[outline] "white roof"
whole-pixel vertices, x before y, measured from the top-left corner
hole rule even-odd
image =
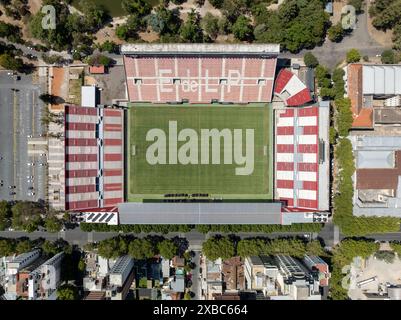
[[[197,44],[176,43],[162,44],[152,44],[142,43],[140,44],[123,44],[121,47],[121,53],[124,54],[192,54],[245,54],[271,54],[278,55],[280,52],[280,44],[203,44],[205,43]]]
[[[392,95],[401,94],[401,65],[363,65],[363,95],[369,95],[371,94],[376,95]]]
[[[82,86],[81,89],[81,106],[86,107],[96,107],[96,87],[94,86]]]

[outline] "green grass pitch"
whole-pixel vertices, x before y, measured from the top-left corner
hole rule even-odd
[[[132,104],[128,113],[128,137],[126,153],[128,166],[128,201],[138,201],[142,199],[154,199],[163,198],[164,194],[171,193],[206,193],[214,197],[220,197],[224,199],[272,199],[273,178],[272,165],[273,142],[272,137],[272,108],[268,104],[232,105],[172,105]],[[250,175],[235,175],[235,167],[241,167],[235,163],[231,164],[163,164],[150,165],[146,159],[146,150],[154,142],[146,141],[146,134],[150,129],[159,128],[165,131],[168,138],[168,121],[177,121],[179,131],[185,128],[194,129],[200,135],[200,129],[243,129],[243,138],[245,142],[245,129],[254,129],[254,172]],[[221,159],[223,159],[223,147],[221,147]],[[178,142],[178,149],[184,142]]]

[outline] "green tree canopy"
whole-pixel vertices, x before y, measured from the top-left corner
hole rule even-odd
[[[312,53],[308,52],[304,55],[304,61],[306,66],[310,68],[314,68],[318,66],[319,64],[318,60]]]
[[[330,41],[335,42],[339,42],[343,39],[345,32],[345,31],[342,26],[342,24],[343,23],[339,22],[335,25],[331,26],[328,30],[328,37]]]
[[[53,216],[45,219],[45,227],[48,232],[55,233],[60,231],[62,227],[62,224],[60,220]]]
[[[235,249],[234,244],[231,240],[226,237],[221,237],[223,238],[210,238],[203,243],[203,248],[202,250],[205,255],[208,259],[213,261],[219,258],[222,258],[223,260],[228,259],[234,256],[235,254]]]
[[[235,38],[241,41],[250,40],[252,36],[253,32],[250,19],[243,15],[240,15],[235,22],[232,27],[232,31],[234,35]]]
[[[361,57],[361,56],[358,50],[356,49],[352,49],[348,51],[346,55],[346,59],[347,63],[355,63],[360,61]]]
[[[381,62],[384,64],[394,64],[398,61],[396,61],[396,56],[394,51],[392,50],[384,50],[381,55]]]
[[[60,300],[78,300],[79,297],[78,292],[78,288],[74,286],[69,284],[67,284],[60,286],[57,290],[57,299]]]
[[[187,21],[185,21],[185,23],[181,25],[180,30],[180,35],[182,39],[184,42],[197,43],[203,42],[203,33],[202,29],[200,25],[200,18],[199,13],[197,13],[193,8],[190,13],[188,15]]]
[[[129,255],[135,259],[142,260],[152,258],[155,254],[155,249],[152,243],[152,242],[147,239],[136,239],[132,241],[131,241],[129,245]]]
[[[127,254],[128,250],[128,244],[126,240],[124,238],[120,237],[114,237],[116,238],[107,239],[99,242],[98,247],[98,254],[103,257],[107,259],[113,258],[117,258],[120,256]]]
[[[0,231],[3,230],[4,230],[10,226],[11,224],[10,217],[11,219],[11,207],[9,203],[7,201],[3,200],[1,201],[0,202]]]
[[[44,214],[44,209],[39,203],[26,201],[20,201],[15,204],[12,208],[12,226],[16,229],[21,229],[26,230],[31,232],[36,230],[41,223],[41,215]]]
[[[176,244],[173,241],[169,240],[163,240],[163,241],[158,243],[158,249],[161,256],[167,259],[171,259],[177,254],[178,248]]]
[[[217,37],[219,33],[219,18],[209,12],[202,18],[201,23],[201,25],[204,30],[211,39],[215,40]]]

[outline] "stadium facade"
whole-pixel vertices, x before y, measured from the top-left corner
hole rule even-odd
[[[266,45],[168,44],[128,44],[121,47],[125,65],[128,106],[124,108],[99,106],[94,108],[77,106],[67,106],[65,120],[65,158],[66,210],[84,213],[87,222],[117,224],[285,224],[327,221],[329,206],[329,144],[328,140],[329,108],[327,104],[313,101],[310,91],[296,74],[287,69],[276,70],[280,45]],[[182,110],[190,110],[191,106],[205,106],[209,108],[223,108],[228,105],[245,107],[255,104],[264,104],[273,109],[271,150],[265,147],[264,152],[272,151],[269,181],[273,187],[270,198],[240,198],[199,194],[173,194],[167,189],[163,197],[134,199],[129,197],[130,178],[142,172],[130,172],[128,160],[134,151],[129,144],[129,134],[132,124],[127,125],[129,110],[137,105],[165,106],[166,110],[172,106],[182,106]]]

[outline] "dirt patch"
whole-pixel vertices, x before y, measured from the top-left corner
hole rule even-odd
[[[30,13],[34,15],[35,14],[39,11],[42,5],[42,0],[28,0],[28,3],[30,7]]]
[[[153,31],[147,31],[149,32],[145,32],[139,33],[140,38],[145,41],[148,42],[154,42],[158,40],[159,38],[159,34]]]
[[[53,67],[52,70],[52,74],[51,93],[52,95],[60,97],[66,100],[67,96],[67,90],[66,85],[68,82],[66,78],[68,77],[68,73],[67,73],[65,68],[59,67]],[[65,105],[61,104],[57,104],[55,105],[51,105],[50,107],[50,111],[53,112],[59,112],[63,110]]]
[[[392,38],[393,34],[392,30],[387,30],[386,32],[378,30],[372,25],[372,19],[367,12],[368,18],[367,19],[367,23],[368,31],[370,35],[374,40],[382,45],[382,46],[387,47],[392,47]],[[370,1],[367,1],[367,11],[368,13],[371,4]]]

